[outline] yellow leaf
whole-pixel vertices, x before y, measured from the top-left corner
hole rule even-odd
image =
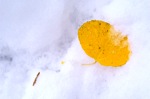
[[[96,61],[105,66],[113,66],[115,67],[124,65],[129,59],[130,54],[128,38],[127,36],[123,36],[121,33],[116,31],[113,26],[106,22],[99,20],[93,20],[86,22],[79,28],[78,33],[78,37],[81,45],[86,54],[91,57],[95,59]]]

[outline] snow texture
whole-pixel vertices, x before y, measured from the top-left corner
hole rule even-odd
[[[149,26],[150,20],[150,0],[41,0],[12,0],[14,1],[6,0],[0,0],[0,99],[150,99],[150,67],[149,63],[150,59],[150,30]],[[105,67],[97,63],[91,66],[83,66],[84,63],[92,63],[94,60],[85,54],[79,43],[77,35],[78,28],[85,22],[92,19],[103,20],[108,22],[124,34],[128,35],[131,46],[132,54],[127,64],[122,67],[115,68],[111,67]],[[40,74],[35,85],[31,86],[38,72],[40,72]],[[63,60],[64,64],[60,64]]]

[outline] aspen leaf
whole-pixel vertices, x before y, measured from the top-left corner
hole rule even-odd
[[[99,20],[90,20],[92,21],[85,22],[78,30],[78,36],[81,46],[87,55],[95,59],[95,61],[96,61],[102,65],[107,66],[113,66],[115,67],[124,65],[129,59],[130,54],[128,38],[127,36],[123,36],[121,33],[116,31],[113,26],[106,22]]]

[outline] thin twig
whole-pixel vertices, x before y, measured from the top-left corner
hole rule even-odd
[[[36,83],[37,79],[40,74],[40,72],[38,72],[38,73],[35,79],[34,78],[33,87]]]

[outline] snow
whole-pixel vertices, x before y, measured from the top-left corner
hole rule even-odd
[[[11,1],[7,0],[0,0],[0,99],[150,99],[150,85],[149,87],[150,80],[150,68],[149,64],[150,56],[149,49],[150,51],[150,30],[149,26],[150,20],[149,21],[150,13],[150,0],[85,0],[36,0],[15,0]],[[95,61],[85,54],[78,41],[77,32],[78,28],[85,22],[92,19],[97,19],[107,21],[124,34],[128,35],[131,46],[132,54],[127,64],[122,67],[117,68],[109,67],[105,67],[97,63],[91,66],[84,66],[81,64],[91,63]],[[40,74],[35,85],[32,86],[34,80],[38,72],[40,72]],[[63,60],[64,64],[60,64]]]

